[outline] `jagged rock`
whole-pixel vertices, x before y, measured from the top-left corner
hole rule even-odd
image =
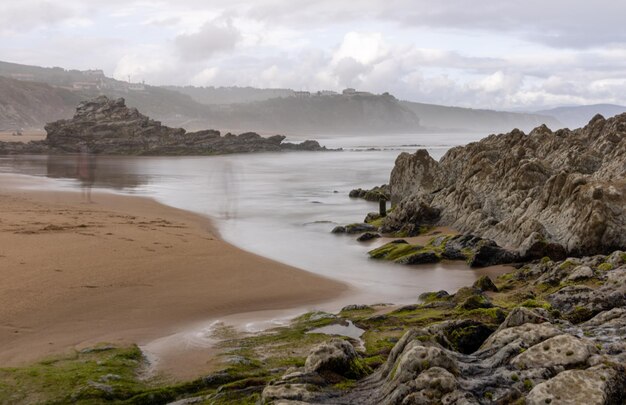
[[[337,226],[330,232],[335,233],[342,233],[353,234],[369,232],[376,232],[377,228],[372,225],[364,223],[356,223],[343,226]]]
[[[356,365],[357,359],[357,354],[353,346],[349,342],[336,338],[328,342],[320,344],[313,349],[307,358],[305,364],[305,371],[310,372],[321,373],[328,372],[351,378],[359,377],[363,371]]]
[[[468,297],[461,303],[460,307],[466,310],[470,310],[482,308],[491,308],[493,305],[487,297],[481,294],[475,294]]]
[[[357,238],[357,241],[362,242],[369,241],[373,239],[380,238],[381,236],[380,234],[372,232],[365,232]]]
[[[501,264],[512,263],[519,260],[519,255],[502,248],[492,241],[484,240],[476,246],[473,257],[471,259],[469,264],[473,267],[486,267]]]
[[[435,263],[439,262],[439,258],[436,253],[429,251],[424,252],[420,252],[404,256],[396,261],[396,263],[410,265]]]
[[[341,310],[341,312],[346,311],[367,310],[372,308],[368,305],[364,305],[352,304],[350,305],[344,306]]]
[[[537,324],[547,322],[549,322],[550,317],[547,311],[542,308],[534,308],[532,309],[524,307],[515,307],[508,315],[502,324],[500,325],[498,330],[519,326],[528,323]]]
[[[121,155],[199,155],[294,150],[326,150],[315,141],[308,140],[299,144],[285,143],[282,134],[266,138],[254,133],[244,133],[238,136],[230,134],[221,136],[219,131],[209,130],[188,133],[183,128],[170,128],[141,114],[137,109],[127,107],[123,98],[112,100],[103,95],[94,99],[80,103],[73,118],[68,120],[60,120],[46,125],[47,136],[45,141],[28,143],[17,146],[0,145],[0,154],[13,153],[81,153],[86,152],[96,154]]]
[[[569,368],[580,365],[585,364],[591,355],[597,352],[596,347],[589,341],[585,339],[580,339],[568,334],[563,334],[548,339],[531,347],[526,351],[517,356],[511,362],[512,366],[523,369],[526,368],[549,367],[561,366]]]
[[[277,400],[284,400],[307,401],[313,399],[314,397],[315,386],[304,384],[283,384],[279,385],[269,385],[265,387],[262,393],[262,399],[263,403],[270,403]]]
[[[626,389],[626,306],[619,300],[626,285],[626,266],[620,264],[615,268],[607,265],[609,258],[622,259],[612,255],[587,257],[559,262],[544,260],[521,267],[514,273],[516,286],[523,282],[533,290],[525,293],[523,285],[515,296],[518,300],[533,299],[522,305],[542,305],[548,291],[562,282],[574,283],[566,279],[582,267],[589,267],[595,273],[585,286],[569,285],[560,289],[583,294],[564,294],[562,303],[555,301],[552,309],[515,307],[498,327],[493,313],[500,308],[480,309],[486,299],[477,286],[460,288],[453,296],[435,292],[422,295],[425,305],[411,305],[397,309],[401,314],[419,309],[430,310],[428,305],[444,305],[462,315],[464,303],[477,301],[480,307],[469,312],[489,314],[482,322],[470,318],[439,321],[407,331],[395,344],[384,363],[370,375],[356,383],[356,387],[338,393],[333,387],[334,382],[316,373],[294,373],[284,383],[313,385],[308,402],[320,404],[347,405],[356,403],[365,405],[448,404],[473,404],[548,403],[585,403],[617,404],[623,402]],[[566,308],[583,306],[587,299],[590,311],[608,307],[591,319],[575,325],[561,318],[559,311],[567,317]],[[549,286],[540,285],[536,282],[548,273],[558,282]],[[617,298],[617,304],[609,304],[610,297]],[[503,287],[505,296],[509,287]]]
[[[425,207],[439,215],[428,218],[433,225],[446,225],[464,233],[471,233],[493,240],[501,246],[516,248],[524,247],[524,256],[535,258],[544,254],[555,260],[562,258],[561,246],[568,253],[574,255],[605,253],[617,249],[626,250],[626,183],[622,182],[626,176],[626,113],[607,119],[595,117],[586,127],[572,131],[565,129],[554,132],[543,126],[536,128],[527,135],[517,129],[503,135],[492,135],[478,142],[450,149],[439,162],[432,159],[424,149],[412,155],[404,153],[398,157],[390,178],[391,200],[396,207],[383,222],[384,230],[415,229],[416,223],[425,223],[423,212]]]
[[[473,287],[481,291],[489,291],[496,292],[499,290],[498,289],[489,276],[484,276],[480,277],[475,283],[474,281]]]
[[[577,266],[579,267],[575,268],[571,274],[564,279],[567,281],[573,282],[580,281],[586,279],[588,279],[594,276],[594,273],[592,269],[588,266]]]
[[[378,202],[382,199],[386,201],[390,200],[389,186],[385,184],[374,187],[370,190],[358,188],[350,191],[348,196],[351,198],[360,198],[364,199],[368,201]]]
[[[604,405],[617,404],[624,400],[624,395],[626,378],[623,373],[603,365],[583,370],[571,370],[563,371],[553,378],[534,387],[526,398],[526,405],[543,405],[547,404],[570,405]]]
[[[369,223],[373,221],[377,220],[381,218],[381,214],[375,212],[371,212],[367,214],[364,220],[365,223]]]
[[[403,405],[418,404],[437,404],[442,403],[442,397],[446,394],[453,392],[457,388],[458,383],[454,375],[445,369],[440,367],[433,367],[421,373],[415,380],[411,388],[414,392],[405,397],[402,403]]]
[[[615,268],[620,266],[626,264],[626,252],[620,251],[619,250],[612,253],[607,257],[606,262]]]
[[[563,315],[574,323],[578,323],[589,319],[599,313],[613,308],[626,306],[626,285],[623,280],[626,280],[626,269],[616,269],[608,272],[606,276],[607,282],[601,287],[594,289],[588,286],[580,285],[567,286],[548,296],[548,301],[552,306],[560,311]]]
[[[482,348],[500,348],[505,346],[510,343],[519,339],[528,347],[533,346],[549,338],[559,335],[561,331],[550,323],[544,323],[538,324],[530,323],[526,323],[521,325],[508,328],[500,329],[493,334],[483,343]]]
[[[436,224],[440,218],[440,209],[432,207],[432,206],[422,201],[420,201],[406,207],[403,211],[404,216],[400,218],[390,215],[385,218],[381,231],[384,233],[398,232],[406,234],[408,236],[415,236],[420,234],[424,226],[430,226]]]

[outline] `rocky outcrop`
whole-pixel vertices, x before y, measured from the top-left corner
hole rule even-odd
[[[363,189],[359,188],[351,190],[349,193],[349,198],[360,198],[369,201],[377,202],[381,200],[381,199],[387,201],[390,199],[390,194],[389,187],[386,183],[380,186],[376,186],[371,189]]]
[[[478,142],[449,150],[439,162],[432,159],[424,149],[413,154],[403,153],[398,157],[390,179],[391,200],[396,207],[383,223],[383,232],[402,231],[416,234],[422,225],[448,225],[462,233],[469,233],[493,240],[501,246],[518,249],[524,259],[535,259],[547,256],[561,260],[566,254],[575,255],[607,253],[613,250],[626,248],[626,160],[626,113],[607,120],[600,116],[594,117],[586,127],[575,130],[564,129],[553,132],[545,126],[538,127],[527,135],[517,129],[507,134],[492,135]]]
[[[470,235],[457,235],[453,236],[445,235],[443,236],[435,237],[425,246],[417,244],[409,244],[405,239],[397,239],[368,252],[369,256],[374,259],[381,259],[395,262],[401,264],[414,264],[433,263],[443,260],[464,260],[472,267],[486,267],[501,264],[515,263],[521,259],[518,253],[499,247],[495,242]]]
[[[266,138],[254,133],[246,133],[238,135],[228,134],[221,136],[220,131],[210,130],[187,132],[181,128],[170,128],[141,114],[137,109],[127,107],[123,98],[112,100],[103,96],[81,103],[72,119],[53,122],[46,125],[47,136],[46,141],[19,145],[10,145],[0,142],[0,154],[17,153],[72,153],[87,152],[96,154],[119,155],[203,155],[298,150],[316,151],[325,149],[316,142],[309,140],[299,144],[285,143],[282,134]]]
[[[348,390],[338,390],[331,380],[319,370],[347,378],[351,359],[358,359],[358,355],[347,342],[334,339],[313,349],[302,371],[291,372],[268,386],[263,394],[264,402],[278,404],[285,400],[297,400],[301,404],[367,404],[398,405],[421,404],[504,404],[516,403],[537,404],[621,404],[626,398],[626,305],[623,301],[626,269],[626,253],[616,252],[608,256],[599,256],[555,262],[544,261],[525,266],[508,275],[506,283],[497,287],[489,278],[481,279],[475,286],[463,288],[452,296],[442,291],[422,295],[424,312],[448,306],[454,313],[487,314],[497,310],[483,292],[488,291],[502,299],[513,285],[518,288],[510,296],[525,294],[536,298],[550,296],[550,289],[557,288],[557,292],[571,287],[568,276],[582,267],[589,267],[593,272],[589,289],[599,295],[611,296],[601,308],[582,298],[575,302],[555,301],[551,304],[529,301],[524,304],[538,307],[515,306],[505,317],[489,324],[470,319],[445,320],[409,329],[394,345],[383,364]],[[572,306],[583,310],[588,316],[572,320],[568,315]],[[409,313],[420,307],[410,304],[391,313]],[[559,287],[553,287],[544,280],[548,273]],[[382,320],[371,318],[374,326],[380,329]],[[325,364],[325,367],[310,367],[314,364]]]

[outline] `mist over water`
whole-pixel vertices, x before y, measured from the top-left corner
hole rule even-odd
[[[403,151],[413,152],[420,147],[426,148],[435,159],[439,159],[450,147],[479,139],[482,135],[466,134],[414,134],[347,137],[316,136],[322,144],[332,148],[345,148],[342,152],[308,152],[248,154],[202,157],[96,157],[93,188],[113,190],[118,193],[147,195],[165,204],[210,216],[225,240],[245,250],[328,277],[347,282],[356,289],[349,297],[319,306],[335,310],[344,303],[370,304],[383,302],[402,303],[415,302],[420,292],[444,289],[450,291],[471,283],[485,271],[469,270],[464,264],[442,264],[419,266],[403,266],[369,260],[366,253],[382,242],[360,243],[355,240],[356,236],[336,235],[329,233],[335,225],[362,221],[367,213],[378,209],[378,204],[348,198],[348,192],[355,187],[368,188],[388,182],[390,173],[397,155]],[[22,156],[0,158],[0,171],[51,177],[50,188],[74,188],[85,187],[76,173],[76,156]]]

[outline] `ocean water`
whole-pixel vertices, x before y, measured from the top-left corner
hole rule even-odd
[[[118,193],[149,196],[167,205],[210,216],[225,240],[245,250],[318,274],[346,282],[353,287],[351,294],[334,302],[320,304],[320,308],[336,310],[345,303],[368,304],[387,302],[400,304],[415,302],[421,292],[445,289],[451,292],[472,282],[486,272],[469,269],[463,264],[441,264],[417,266],[402,266],[368,259],[367,252],[381,242],[362,243],[355,241],[356,236],[336,235],[329,232],[337,225],[362,221],[367,213],[378,210],[378,204],[348,198],[349,191],[356,187],[368,188],[388,182],[390,172],[399,153],[425,148],[437,160],[450,148],[479,139],[482,134],[438,133],[339,137],[324,134],[314,137],[329,148],[345,148],[340,152],[302,152],[246,154],[204,157],[92,157],[87,163],[84,157],[70,156],[34,156],[0,157],[0,172],[18,173],[49,178],[47,187],[63,189],[103,189]]]

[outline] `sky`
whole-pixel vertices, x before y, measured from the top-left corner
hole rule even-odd
[[[626,2],[619,0],[358,0],[178,0],[174,1],[120,0],[0,0],[0,60],[42,66],[58,66],[70,69],[103,69],[108,76],[156,85],[243,86],[305,90],[340,90],[348,86],[377,93],[390,92],[400,99],[477,108],[532,110],[553,106],[603,103],[626,104]]]

